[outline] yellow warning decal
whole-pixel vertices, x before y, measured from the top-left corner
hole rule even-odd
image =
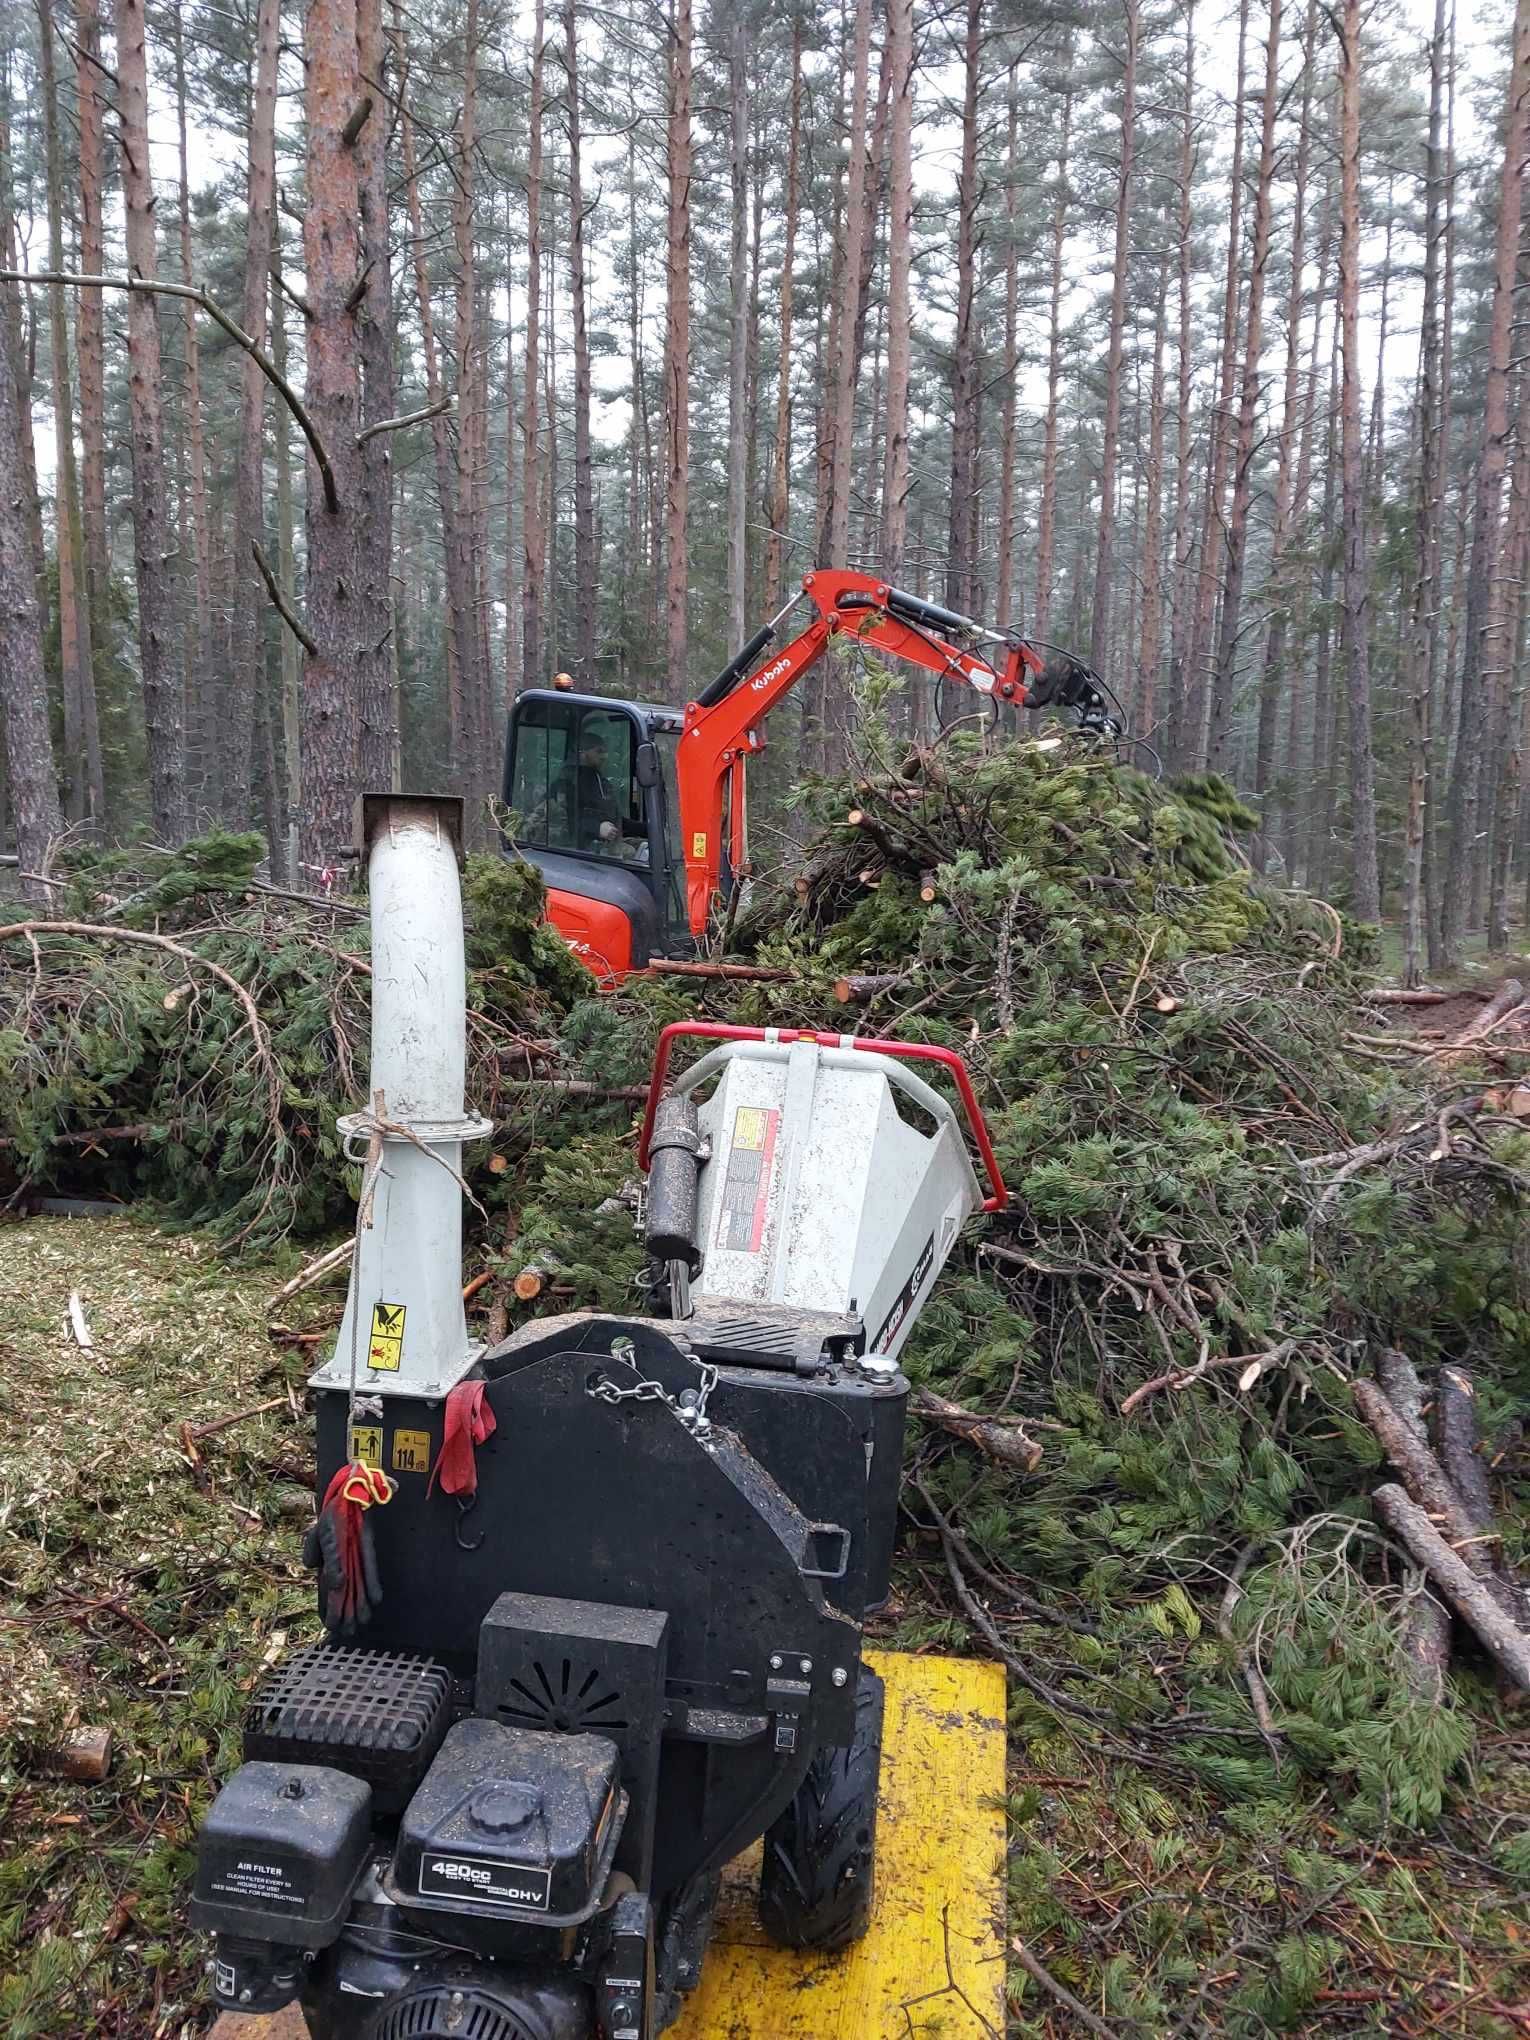
[[[692,857],[698,859],[705,857],[707,850],[707,836],[705,832],[693,832],[692,843]]]
[[[380,1472],[382,1467],[382,1445],[383,1435],[381,1426],[361,1425],[352,1425],[350,1436],[350,1458]]]
[[[400,1368],[405,1326],[406,1305],[378,1302],[373,1307],[368,1353],[368,1365],[371,1370],[397,1372]]]
[[[391,1464],[393,1472],[424,1473],[429,1469],[430,1443],[429,1432],[413,1429],[398,1429],[393,1433]]]
[[[733,1147],[759,1151],[765,1144],[769,1112],[764,1108],[739,1107],[735,1113]]]

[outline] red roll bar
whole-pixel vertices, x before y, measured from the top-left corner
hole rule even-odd
[[[954,1050],[935,1045],[786,1028],[758,1028],[706,1021],[682,1021],[665,1026],[658,1040],[639,1143],[639,1165],[646,1171],[649,1167],[650,1145],[658,1104],[664,1090],[672,1042],[685,1037],[724,1041],[812,1042],[822,1047],[864,1050],[904,1060],[937,1063],[948,1071],[956,1086],[977,1149],[992,1188],[981,1209],[991,1213],[1006,1208],[1008,1194],[967,1066]]]

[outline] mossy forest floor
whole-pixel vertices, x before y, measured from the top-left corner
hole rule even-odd
[[[0,2031],[10,2040],[145,2039],[205,2032],[199,1952],[183,1923],[194,1833],[218,1781],[237,1760],[240,1709],[259,1671],[312,1628],[311,1588],[297,1558],[311,1474],[309,1425],[289,1405],[203,1439],[190,1465],[180,1431],[301,1390],[306,1356],[268,1340],[266,1303],[294,1262],[230,1266],[193,1235],[164,1233],[127,1216],[100,1221],[34,1217],[0,1230],[0,1820]],[[1017,2035],[1233,2033],[1509,2035],[1530,2033],[1530,1928],[1515,1853],[1499,1846],[1530,1819],[1530,1722],[1500,1710],[1485,1679],[1473,1756],[1452,1775],[1444,1816],[1427,1834],[1356,1832],[1317,1782],[1266,1799],[1225,1799],[1164,1760],[1112,1754],[1113,1733],[1069,1725],[1011,1684],[1010,2031]],[[938,1554],[925,1539],[907,1554],[882,1640],[907,1648],[982,1648],[946,1614]],[[51,1780],[38,1758],[74,1721],[113,1729],[113,1768],[99,1786]],[[1189,1601],[1160,1640],[1165,1664],[1202,1645]],[[1095,2023],[1089,2026],[1026,1973],[1027,1956],[1077,1995]],[[333,1321],[332,1288],[282,1307],[287,1323]],[[69,1325],[69,1293],[78,1292],[95,1350],[81,1350]],[[951,2014],[934,2001],[914,2036],[934,2040]],[[1049,1664],[1059,1662],[1059,1633],[1039,1630]],[[1137,1674],[1155,1677],[1155,1645],[1145,1642]]]

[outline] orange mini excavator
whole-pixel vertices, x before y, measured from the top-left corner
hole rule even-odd
[[[1068,654],[1035,644],[1016,630],[994,630],[862,572],[818,570],[684,710],[574,692],[568,685],[521,692],[510,715],[503,799],[512,816],[513,851],[539,867],[548,885],[548,916],[597,977],[613,980],[658,958],[692,952],[714,909],[747,871],[746,764],[764,745],[762,726],[772,710],[840,635],[1015,708],[1071,708],[1085,729],[1117,731],[1099,677]],[[814,613],[806,626],[756,672],[749,671],[773,643],[790,612],[805,599]]]

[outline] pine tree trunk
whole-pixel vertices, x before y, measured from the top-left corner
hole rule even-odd
[[[747,478],[749,439],[746,411],[750,300],[749,291],[748,146],[749,142],[748,19],[745,8],[735,10],[729,45],[730,152],[731,217],[729,269],[730,312],[729,333],[727,502],[726,507],[727,553],[728,650],[731,654],[745,642],[747,586]]]
[[[457,133],[451,208],[452,237],[455,260],[455,318],[453,352],[456,406],[452,525],[454,558],[447,566],[448,604],[452,613],[460,739],[459,772],[476,805],[484,790],[488,679],[482,668],[479,622],[486,596],[486,562],[476,510],[478,490],[478,418],[484,370],[479,347],[479,306],[473,208],[480,25],[478,0],[468,0],[464,28],[462,109]],[[423,243],[417,256],[417,285],[421,284],[424,261]],[[451,429],[444,435],[450,448]]]
[[[666,678],[669,700],[679,703],[690,697],[687,629],[690,359],[690,320],[692,17],[692,0],[674,0],[670,22],[667,169],[667,290],[665,364],[666,480]]]
[[[6,345],[15,368],[19,472],[23,496],[22,515],[27,538],[26,558],[30,561],[39,618],[46,624],[48,592],[42,518],[31,410],[33,383],[27,321],[28,293],[3,288],[0,292],[0,320],[4,321]],[[0,105],[0,256],[7,268],[19,268],[12,183],[9,127]]]
[[[1257,417],[1261,393],[1261,354],[1263,342],[1263,305],[1270,250],[1277,120],[1280,92],[1279,69],[1282,0],[1268,0],[1265,79],[1261,105],[1260,153],[1256,179],[1249,287],[1237,430],[1233,464],[1233,496],[1225,536],[1226,564],[1217,652],[1211,696],[1207,754],[1209,769],[1223,773],[1229,769],[1232,727]]]
[[[978,108],[983,28],[983,0],[966,0],[963,63],[964,89],[961,163],[957,189],[956,311],[953,349],[951,455],[945,591],[946,604],[964,615],[972,609],[975,563],[971,554],[971,519],[977,488],[979,417],[979,346],[976,265],[980,195],[978,160]]]
[[[1429,746],[1424,827],[1423,874],[1428,959],[1431,972],[1445,968],[1440,877],[1443,843],[1442,821],[1448,788],[1447,752],[1453,725],[1452,680],[1456,670],[1455,638],[1463,531],[1459,517],[1455,569],[1450,578],[1448,602],[1445,598],[1443,489],[1451,467],[1452,408],[1448,401],[1441,404],[1439,466],[1442,482],[1440,549],[1435,578],[1442,595],[1436,598],[1428,647],[1428,714]],[[1455,0],[1448,0],[1449,17],[1445,58],[1445,144],[1441,178],[1443,274],[1440,320],[1440,389],[1449,393],[1454,363],[1453,331],[1456,263],[1455,146],[1456,40]]]
[[[539,444],[539,412],[541,389],[540,333],[542,279],[543,49],[545,38],[545,0],[536,0],[528,120],[528,165],[526,186],[528,217],[525,352],[522,394],[522,581],[521,686],[538,686],[544,675],[542,624],[544,541],[541,524]]]
[[[1260,677],[1253,785],[1264,823],[1255,845],[1256,868],[1264,870],[1274,829],[1275,755],[1279,706],[1289,684],[1283,668],[1292,592],[1285,586],[1283,563],[1292,530],[1298,426],[1301,414],[1301,335],[1306,243],[1306,217],[1311,135],[1311,107],[1317,15],[1316,0],[1309,0],[1302,42],[1301,99],[1293,181],[1289,284],[1285,312],[1285,357],[1273,524],[1270,536],[1266,600],[1273,600]]]
[[[155,836],[167,846],[185,841],[190,829],[183,719],[183,691],[174,579],[174,547],[167,515],[160,401],[162,377],[158,308],[153,294],[129,292],[126,310],[139,649],[150,784],[150,813]],[[120,156],[125,205],[127,261],[131,274],[152,282],[158,273],[153,191],[149,166],[148,90],[143,0],[116,0],[118,100],[122,139]]]
[[[1439,299],[1443,240],[1444,104],[1448,0],[1436,0],[1433,29],[1428,48],[1430,86],[1424,198],[1425,202],[1423,289],[1415,409],[1418,462],[1415,485],[1416,566],[1405,654],[1404,680],[1408,701],[1408,784],[1404,850],[1403,897],[1404,984],[1411,988],[1422,982],[1426,957],[1425,843],[1428,821],[1431,738],[1431,649],[1438,639],[1444,479],[1441,463],[1444,414]]]
[[[1148,446],[1145,481],[1146,506],[1142,553],[1141,635],[1135,721],[1145,737],[1152,740],[1158,713],[1158,686],[1162,638],[1163,544],[1162,527],[1165,430],[1165,364],[1168,290],[1166,273],[1157,297],[1149,402]]]
[[[1019,166],[1018,155],[1019,106],[1018,62],[1012,62],[1008,72],[1006,90],[1004,309],[1003,397],[1000,432],[1000,482],[994,615],[1001,625],[1011,619],[1016,513],[1015,505],[1016,445],[1019,366],[1017,351],[1019,272],[1017,224]]]
[[[792,421],[791,378],[793,341],[794,271],[798,222],[802,84],[801,72],[802,30],[800,19],[793,17],[788,153],[784,199],[784,240],[778,316],[779,353],[768,538],[765,569],[765,610],[774,615],[781,601],[785,543],[789,529]],[[911,4],[911,0],[893,0],[893,5]]]
[[[76,298],[76,338],[80,392],[82,504],[86,577],[91,608],[93,651],[100,661],[108,638],[110,570],[105,471],[104,305],[101,292],[81,291]],[[103,195],[104,191],[103,114],[99,0],[76,0],[76,89],[80,182],[80,261],[84,274],[100,274],[104,268]]]
[[[599,570],[593,478],[592,422],[592,373],[586,307],[585,206],[582,189],[581,113],[576,22],[578,0],[565,0],[564,15],[570,215],[569,252],[574,360],[575,657],[581,685],[594,686],[596,675],[598,574]]]
[[[1065,71],[1056,172],[1057,186],[1053,202],[1049,294],[1047,394],[1043,431],[1043,447],[1035,570],[1034,631],[1044,641],[1049,630],[1054,573],[1058,467],[1058,438],[1063,342],[1061,308],[1065,251],[1068,231],[1071,124],[1073,107],[1072,37],[1067,38],[1061,61]]]
[[[239,428],[235,491],[228,685],[223,717],[223,815],[231,827],[242,827],[248,817],[254,708],[266,664],[263,622],[265,594],[253,549],[264,537],[264,412],[267,381],[258,364],[246,355],[240,371]],[[281,0],[260,0],[257,16],[246,189],[245,264],[241,317],[245,332],[263,344],[267,329],[266,306],[270,292],[275,200],[275,111]]]
[[[191,610],[187,643],[191,664],[184,674],[187,749],[194,760],[203,810],[221,810],[219,729],[227,709],[226,696],[215,675],[212,654],[212,584],[206,443],[196,305],[186,299],[181,305],[185,373],[184,406],[187,434],[191,547],[190,578],[182,572],[183,592]],[[170,13],[178,148],[178,237],[181,282],[195,284],[191,234],[183,0],[175,0]]]
[[[1230,174],[1228,250],[1223,294],[1218,397],[1210,425],[1208,472],[1195,599],[1187,648],[1183,717],[1176,760],[1183,768],[1198,769],[1205,763],[1209,704],[1208,657],[1226,512],[1226,480],[1231,448],[1230,422],[1237,361],[1241,272],[1246,60],[1249,0],[1240,0],[1232,157]]]
[[[1359,303],[1361,251],[1359,130],[1361,0],[1344,0],[1340,37],[1340,304],[1342,335],[1341,424],[1344,564],[1341,633],[1345,662],[1349,749],[1349,833],[1352,862],[1352,906],[1358,917],[1369,922],[1380,919],[1369,657],[1369,573],[1359,355]]]
[[[464,577],[465,557],[458,530],[458,480],[449,419],[437,410],[430,425],[446,584],[445,627],[447,763],[455,781],[465,776],[468,753],[465,729],[464,661],[471,670],[473,639],[471,586]],[[400,129],[405,192],[426,384],[427,407],[434,411],[444,397],[427,261],[427,246],[419,191],[414,128],[406,89],[400,89]],[[511,595],[507,592],[507,630]],[[507,673],[515,672],[507,656]]]
[[[1100,474],[1100,506],[1090,634],[1090,663],[1102,673],[1109,664],[1111,598],[1113,590],[1117,481],[1132,178],[1136,135],[1136,88],[1140,16],[1139,0],[1122,0],[1122,23],[1125,39],[1121,96],[1119,155],[1116,184],[1114,252],[1106,361],[1106,379]]]
[[[1509,435],[1508,380],[1527,135],[1530,130],[1530,0],[1518,0],[1514,28],[1483,400],[1483,431],[1474,484],[1455,753],[1447,807],[1449,842],[1447,869],[1441,874],[1441,959],[1450,966],[1458,963],[1467,925],[1469,894],[1476,865],[1488,700],[1486,634],[1500,550],[1501,505]]]
[[[61,834],[62,825],[49,732],[41,621],[33,578],[27,571],[0,574],[0,713],[16,843],[20,889],[27,896],[46,896],[46,888],[34,884],[28,875],[43,872],[50,844]],[[17,369],[11,357],[11,323],[0,319],[0,559],[23,562],[29,553]]]
[[[914,204],[912,139],[914,107],[913,0],[888,0],[887,45],[891,74],[890,159],[887,308],[887,366],[885,396],[885,462],[883,496],[882,570],[895,586],[902,576],[907,535],[910,476],[909,404],[912,338],[911,302],[912,217]]]
[[[854,398],[857,364],[855,336],[866,225],[867,139],[871,0],[855,0],[851,81],[851,103],[843,269],[840,278],[839,345],[836,368],[831,427],[832,460],[827,510],[827,552],[822,564],[841,569],[849,563],[849,523],[851,480],[854,457]]]
[[[1177,271],[1177,337],[1175,501],[1170,557],[1172,566],[1169,695],[1165,717],[1165,755],[1172,761],[1183,755],[1188,683],[1187,663],[1191,621],[1190,593],[1193,577],[1193,546],[1190,525],[1193,374],[1192,275],[1194,241],[1193,187],[1196,163],[1194,98],[1195,64],[1194,0],[1187,0],[1185,13],[1183,78],[1176,177]]]
[[[358,161],[344,133],[360,101],[356,0],[309,0],[306,35],[307,179],[303,230],[307,287],[305,403],[332,466],[333,491],[328,490],[310,454],[307,495],[307,623],[318,648],[305,657],[303,692],[301,850],[304,867],[329,870],[352,839],[354,797],[359,791],[360,690],[355,677],[365,661],[367,617],[360,553],[362,476],[355,443],[361,423],[361,342],[356,284],[362,268]]]
[[[103,817],[102,763],[96,717],[91,619],[84,568],[83,531],[75,453],[67,319],[64,286],[55,284],[48,293],[56,457],[55,532],[58,589],[66,819],[74,824],[89,822],[94,832]],[[65,267],[62,219],[62,158],[53,29],[48,0],[39,7],[42,103],[46,138],[47,204],[50,267],[59,272]]]
[[[361,426],[370,428],[395,415],[393,305],[386,149],[390,116],[385,79],[386,57],[380,0],[356,0],[358,102],[372,101],[355,143],[364,296],[357,321],[362,373]],[[395,652],[393,638],[393,581],[392,436],[379,432],[358,451],[357,550],[359,564],[358,773],[362,788],[379,792],[392,786],[396,711]],[[470,819],[470,840],[474,840],[481,804]]]
[[[289,884],[301,883],[299,830],[302,792],[302,674],[298,643],[292,632],[284,627],[279,631],[280,720],[284,774],[281,793],[282,875]],[[295,509],[290,417],[284,402],[273,407],[277,532],[277,573],[280,584],[289,592],[296,589]],[[273,364],[284,378],[289,370],[284,306],[279,280],[282,259],[280,212],[272,206],[272,254],[269,326]]]

